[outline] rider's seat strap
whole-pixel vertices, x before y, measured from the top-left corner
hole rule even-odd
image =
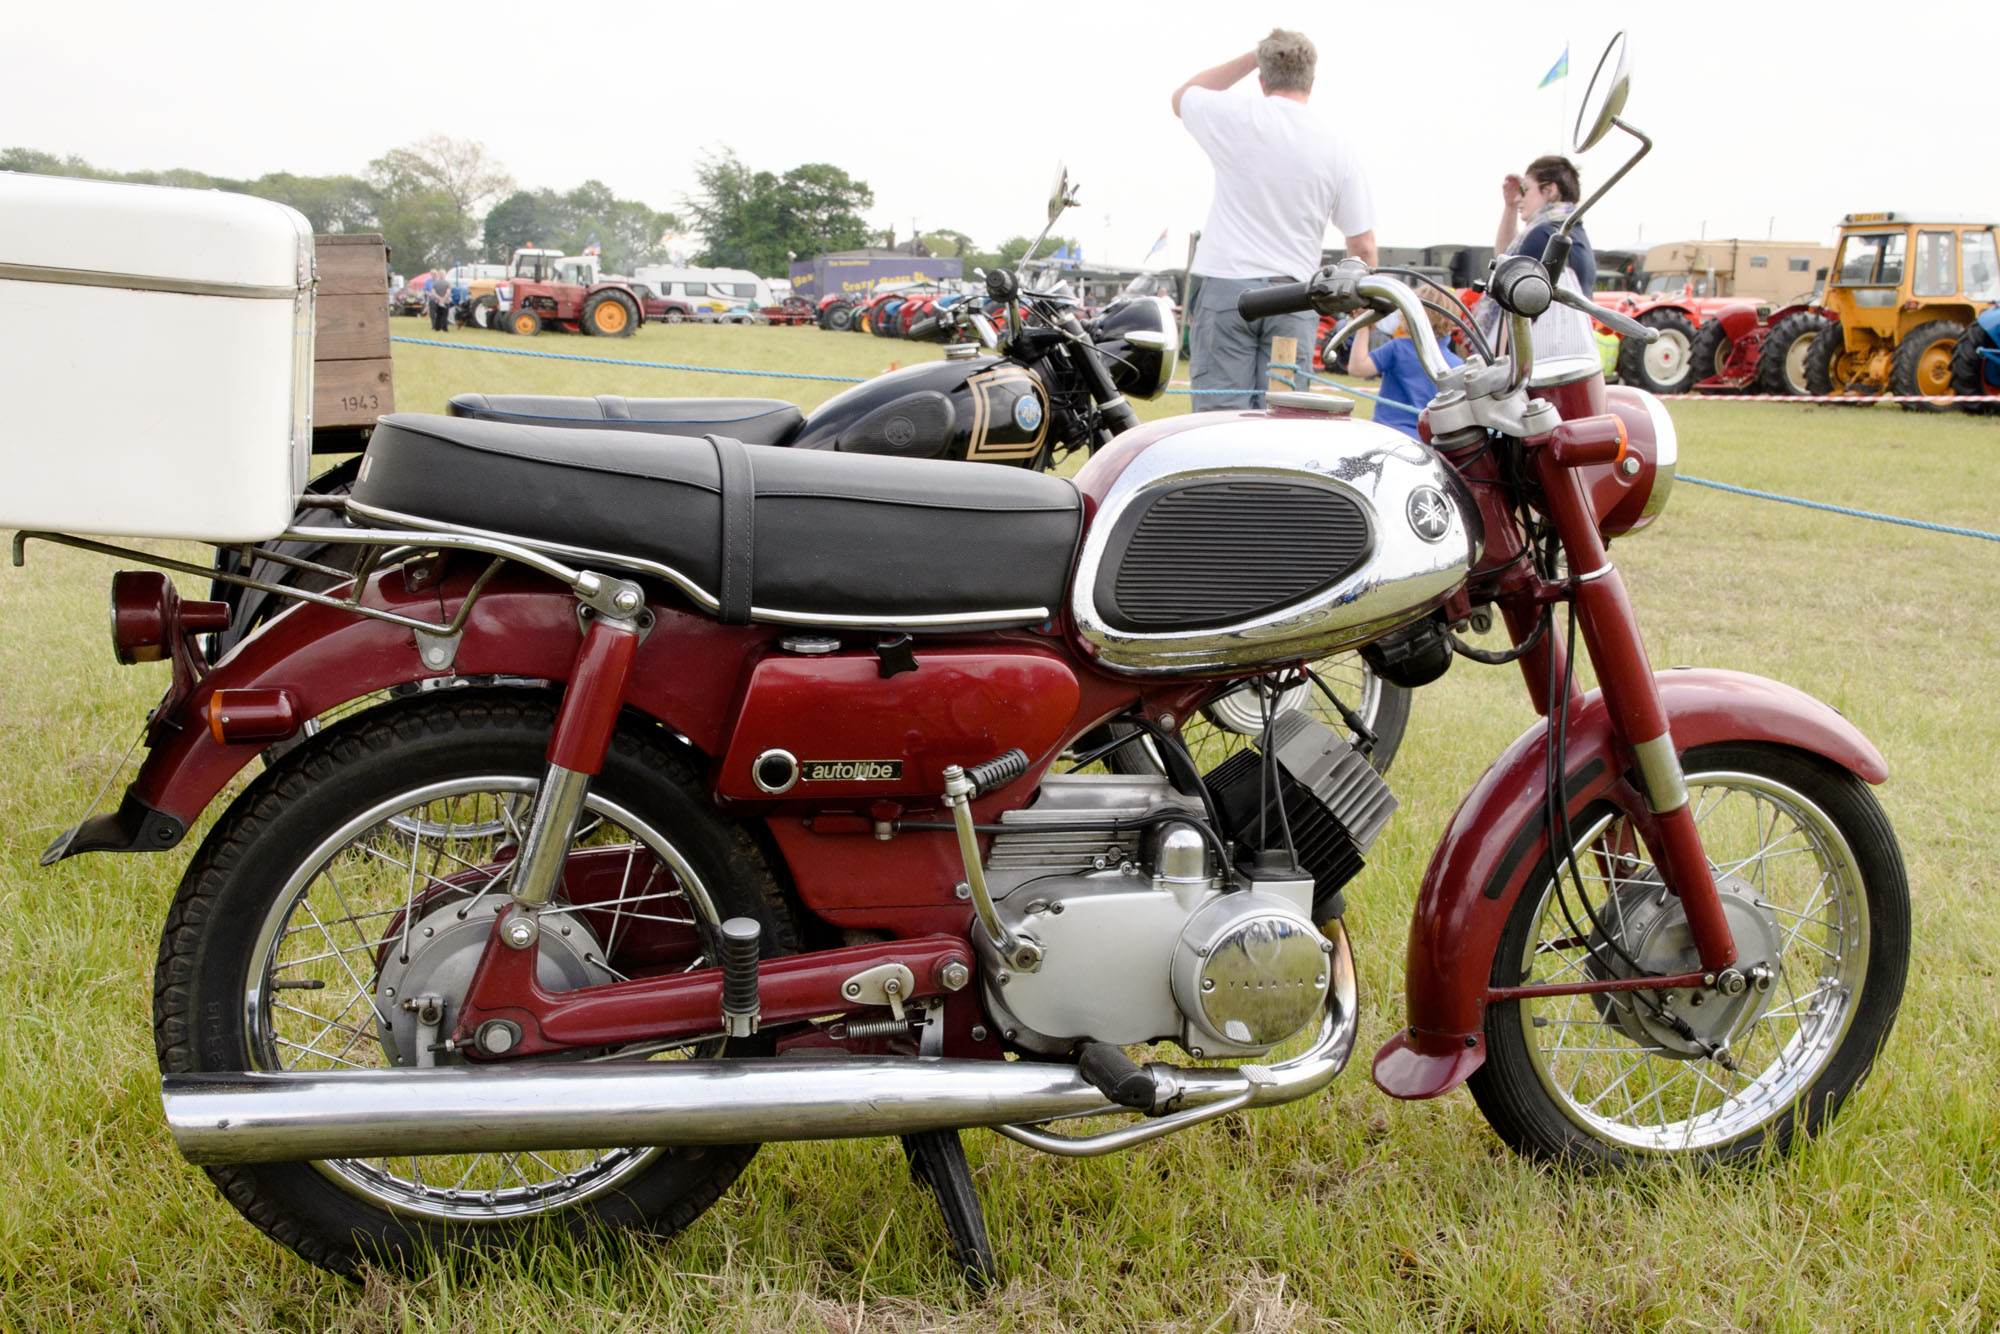
[[[754,554],[754,480],[748,448],[736,439],[712,434],[705,437],[715,451],[720,474],[721,530],[718,599],[718,619],[726,624],[747,624],[751,619]]]

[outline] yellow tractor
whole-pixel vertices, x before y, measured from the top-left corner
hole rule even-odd
[[[1814,395],[1951,395],[1956,345],[1981,312],[2000,303],[2000,256],[1994,224],[1898,212],[1850,213],[1843,219],[1835,263],[1828,275],[1822,307],[1834,324],[1812,342],[1806,354],[1806,387]],[[1930,411],[1941,405],[1906,402],[1905,409]]]

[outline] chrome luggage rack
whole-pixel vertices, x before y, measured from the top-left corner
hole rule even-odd
[[[352,583],[344,594],[321,593],[78,536],[48,531],[22,530],[13,536],[13,565],[23,566],[27,540],[38,539],[349,612],[439,637],[457,635],[488,582],[510,560],[560,581],[586,603],[601,597],[618,581],[598,569],[652,577],[672,585],[704,612],[719,612],[719,599],[676,568],[640,557],[503,534],[363,505],[347,497],[299,496],[299,510],[320,509],[376,526],[315,527],[295,523],[270,541],[352,545],[366,547],[358,568],[350,570],[304,559],[259,543],[219,545],[242,555],[246,569],[259,560]],[[488,554],[494,559],[475,580],[450,621],[429,621],[362,604],[360,597],[374,573],[428,553],[459,550]],[[1047,620],[1051,610],[1039,607],[971,613],[939,613],[891,617],[777,609],[752,605],[753,621],[827,628],[979,629]]]

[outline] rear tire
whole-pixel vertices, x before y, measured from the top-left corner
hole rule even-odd
[[[1690,347],[1690,357],[1693,368],[1690,389],[1723,374],[1734,347],[1734,340],[1727,335],[1720,318],[1705,321],[1697,331]]]
[[[854,316],[852,307],[844,304],[830,307],[823,316],[824,327],[831,331],[848,331],[853,323]]]
[[[1518,1152],[1591,1170],[1678,1159],[1707,1164],[1784,1150],[1827,1124],[1867,1074],[1893,1023],[1906,979],[1910,941],[1909,890],[1895,836],[1866,783],[1826,759],[1783,746],[1744,742],[1694,748],[1682,760],[1711,865],[1730,869],[1732,925],[1756,917],[1759,955],[1775,967],[1775,980],[1733,1002],[1719,993],[1672,992],[1682,1022],[1714,1029],[1705,1041],[1725,1044],[1737,1071],[1705,1056],[1678,1054],[1639,992],[1626,1002],[1576,995],[1499,1002],[1485,1013],[1486,1060],[1468,1085],[1496,1133]],[[1658,878],[1622,813],[1601,802],[1573,821],[1582,886],[1565,870],[1562,879],[1569,900],[1586,894],[1598,921],[1617,924],[1626,912],[1649,925],[1622,934],[1628,949],[1673,971],[1693,956],[1677,908],[1647,915],[1660,894]],[[1602,937],[1578,907],[1561,908],[1547,858],[1509,910],[1489,980],[1496,987],[1606,975],[1614,968],[1588,956],[1584,941]],[[1691,1008],[1697,994],[1715,1009]]]
[[[1892,356],[1890,383],[1891,391],[1899,395],[1948,395],[1952,393],[1953,369],[1957,344],[1965,332],[1965,326],[1955,321],[1937,320],[1918,325],[1898,342]],[[1935,412],[1943,410],[1943,404],[1907,402],[1899,405],[1908,412]]]
[[[283,758],[234,801],[196,854],[168,916],[155,975],[155,1040],[164,1073],[392,1065],[377,1024],[391,967],[406,991],[435,987],[445,998],[447,1032],[464,982],[452,983],[467,944],[453,921],[507,899],[499,875],[519,813],[540,778],[554,711],[547,698],[525,692],[470,691],[397,700],[343,722]],[[419,1268],[430,1250],[519,1246],[548,1224],[579,1235],[614,1227],[669,1234],[691,1223],[733,1182],[758,1146],[480,1154],[472,1131],[465,1154],[208,1168],[224,1195],[255,1225],[314,1264],[345,1274],[366,1263]],[[624,971],[702,967],[715,925],[733,915],[759,920],[769,956],[796,949],[793,921],[754,842],[714,815],[699,779],[648,735],[618,733],[577,832],[569,886],[584,897],[556,919],[573,944],[543,943],[545,978],[562,961],[575,974],[584,936]],[[730,1046],[730,1054],[769,1054],[769,1036]],[[686,1046],[678,1054],[716,1055],[720,1041]],[[416,913],[427,925],[421,937],[400,927]]]
[[[617,292],[603,292],[592,296],[584,305],[582,324],[584,332],[598,336],[615,337],[631,337],[640,323],[636,306],[629,298]]]
[[[1771,329],[1759,354],[1757,384],[1762,393],[1777,395],[1804,395],[1810,393],[1806,365],[1813,344],[1832,324],[1824,317],[1808,312],[1797,312],[1781,320]]]
[[[1656,309],[1637,316],[1639,323],[1660,331],[1660,338],[1650,345],[1633,338],[1623,340],[1619,349],[1618,370],[1620,381],[1662,396],[1686,393],[1697,378],[1691,346],[1697,332],[1692,321],[1679,311]]]
[[[1952,393],[1963,396],[2000,395],[2000,366],[1981,352],[1995,346],[1993,338],[1982,325],[1976,323],[1968,327],[1958,342],[1952,361]],[[1994,415],[2000,412],[2000,404],[1973,404],[1962,405],[1964,411],[1977,415]]]

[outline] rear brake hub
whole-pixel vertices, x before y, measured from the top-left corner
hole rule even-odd
[[[405,936],[386,940],[374,985],[377,1012],[389,1019],[400,1065],[420,1065],[419,1048],[430,1044],[432,1033],[450,1034],[480,958],[493,931],[495,908],[504,909],[510,900],[503,896],[468,907],[467,899],[455,897],[430,905]],[[564,910],[539,913],[537,979],[542,988],[555,993],[617,979],[604,964],[602,948],[582,918]],[[436,1052],[438,1065],[463,1060],[455,1053]],[[442,1014],[427,1013],[441,1006]]]

